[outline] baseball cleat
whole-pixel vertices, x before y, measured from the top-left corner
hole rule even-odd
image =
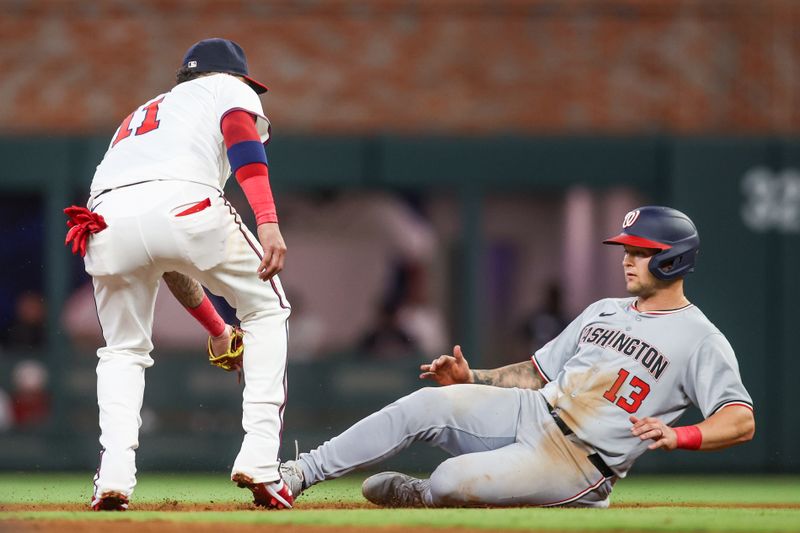
[[[235,473],[231,479],[241,488],[247,488],[253,493],[254,503],[257,507],[264,507],[270,509],[291,509],[294,502],[294,498],[289,485],[282,480],[266,483],[256,483],[248,476],[242,473]]]
[[[283,480],[288,486],[294,498],[298,497],[304,489],[304,475],[301,468],[296,461],[288,461],[279,465],[279,471]]]
[[[362,494],[366,499],[375,504],[387,507],[426,507],[423,494],[428,488],[431,481],[416,478],[397,472],[382,472],[366,479],[362,485]]]
[[[91,503],[92,510],[97,511],[125,511],[128,509],[129,501],[127,496],[119,492],[113,491],[105,491],[102,495],[94,497]]]

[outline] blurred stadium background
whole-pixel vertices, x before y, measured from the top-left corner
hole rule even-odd
[[[688,279],[688,294],[731,340],[755,403],[758,429],[754,442],[719,454],[649,453],[636,471],[800,472],[800,418],[795,411],[800,283],[800,3],[787,0],[376,0],[284,1],[229,0],[0,0],[0,229],[4,254],[0,291],[0,468],[8,470],[95,469],[98,454],[94,362],[101,336],[83,263],[63,247],[65,205],[85,202],[93,170],[121,119],[150,96],[169,89],[184,49],[203,37],[233,38],[246,48],[252,73],[271,87],[263,101],[274,128],[268,152],[281,225],[289,250],[283,281],[293,306],[284,456],[292,456],[295,437],[306,450],[377,408],[418,387],[416,366],[460,342],[474,367],[491,367],[523,360],[592,300],[624,294],[619,252],[599,245],[632,206],[662,202],[687,212],[699,226],[703,242],[698,271]],[[205,335],[163,289],[156,308],[154,367],[148,370],[139,469],[225,470],[240,444],[240,384],[205,363]],[[400,467],[421,471],[434,458],[422,449],[399,457]],[[226,190],[247,218],[249,211],[235,183]]]

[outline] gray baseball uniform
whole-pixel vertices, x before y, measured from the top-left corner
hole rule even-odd
[[[752,407],[752,401],[741,380],[735,355],[727,340],[696,306],[690,305],[673,311],[637,312],[634,298],[601,300],[590,306],[557,337],[534,355],[532,360],[547,383],[540,391],[577,436],[596,450],[617,475],[623,477],[636,458],[644,452],[649,444],[631,436],[628,415],[633,414],[639,418],[656,417],[668,425],[675,423],[691,404],[698,406],[705,418],[727,405],[736,404]]]
[[[631,434],[629,416],[654,416],[672,425],[691,404],[698,405],[705,417],[732,403],[751,407],[751,400],[741,381],[734,352],[720,331],[693,305],[672,311],[649,313],[637,311],[634,298],[602,300],[591,305],[560,334],[531,358],[546,384],[541,390],[465,385],[424,388],[405,397],[366,418],[311,452],[302,454],[298,462],[304,473],[306,486],[379,462],[420,439],[455,455],[438,466],[431,476],[423,498],[428,506],[465,505],[562,505],[606,507],[616,477],[624,477],[636,458],[646,450],[647,444]]]

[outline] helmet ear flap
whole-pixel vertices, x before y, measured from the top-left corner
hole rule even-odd
[[[656,278],[667,281],[676,279],[684,276],[694,271],[695,258],[698,252],[697,248],[690,248],[687,250],[685,246],[677,246],[670,249],[664,250],[654,255],[650,260],[648,267],[649,270]]]

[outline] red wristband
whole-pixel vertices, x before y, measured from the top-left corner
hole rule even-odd
[[[217,312],[206,294],[199,306],[192,308],[187,307],[188,312],[206,329],[211,336],[216,337],[220,335],[224,332],[226,324]]]
[[[700,448],[702,443],[702,434],[700,429],[695,425],[687,426],[673,428],[677,435],[677,448],[682,449],[696,450]]]

